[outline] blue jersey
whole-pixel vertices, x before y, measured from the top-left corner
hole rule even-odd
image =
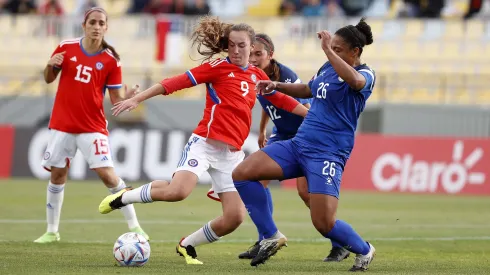
[[[267,100],[267,95],[265,96],[257,94],[257,98],[266,113],[274,123],[273,134],[278,136],[282,139],[288,139],[293,137],[296,133],[299,127],[303,121],[303,117],[290,113],[282,109],[280,109],[275,106]],[[277,63],[280,73],[279,82],[290,83],[300,83],[301,81],[296,74],[289,68],[279,63]],[[302,104],[310,103],[311,99],[300,99],[296,98],[296,100]],[[272,95],[275,91],[271,93]]]
[[[329,62],[323,65],[315,76],[310,80],[309,85],[314,99],[307,116],[292,141],[301,149],[301,151],[309,156],[327,157],[344,165],[350,155],[354,145],[354,138],[358,119],[365,106],[366,101],[371,94],[375,81],[375,73],[365,64],[355,67],[356,70],[366,78],[366,85],[359,91],[355,91],[346,83],[339,76]]]

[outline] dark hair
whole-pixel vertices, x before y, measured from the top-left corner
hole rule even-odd
[[[200,20],[191,37],[192,42],[192,46],[197,45],[197,49],[198,53],[205,57],[204,60],[209,60],[216,54],[228,51],[228,44],[229,34],[233,31],[244,31],[248,33],[251,43],[254,44],[255,40],[255,30],[249,25],[244,23],[236,24],[225,23],[220,21],[219,18],[210,16],[203,16]]]
[[[341,37],[353,48],[359,48],[359,57],[362,53],[364,46],[369,45],[373,43],[373,35],[370,26],[365,22],[365,18],[363,17],[356,26],[350,25],[341,28],[337,30],[335,34]]]
[[[85,12],[84,19],[83,23],[85,24],[88,19],[88,18],[91,13],[96,11],[104,14],[106,18],[106,22],[108,20],[108,16],[106,11],[104,9],[97,7],[93,7]],[[120,60],[120,56],[117,52],[114,47],[107,43],[103,37],[101,44],[104,50],[105,49],[109,49],[111,53],[118,61]]]
[[[271,38],[266,34],[262,33],[260,33],[255,36],[256,40],[256,42],[263,44],[265,49],[269,55],[272,55],[275,50],[275,47],[273,43]],[[264,70],[268,76],[272,81],[278,81],[280,77],[280,69],[275,59],[270,60],[270,65],[266,68]]]

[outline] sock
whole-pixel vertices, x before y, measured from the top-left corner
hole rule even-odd
[[[211,222],[208,222],[208,223],[198,230],[185,238],[181,241],[181,245],[185,247],[189,245],[193,246],[194,247],[204,244],[206,244],[214,242],[220,239],[220,237],[216,235],[216,234],[211,227]]]
[[[147,184],[143,185],[142,186],[132,190],[125,192],[122,197],[122,201],[124,205],[135,203],[149,203],[153,202],[153,201],[151,197],[151,186],[152,182]]]
[[[122,212],[128,224],[129,229],[132,229],[136,227],[140,227],[140,225],[137,218],[135,210],[133,205],[128,205],[120,209]],[[113,188],[109,188],[109,190],[112,194],[116,193],[125,188],[126,188],[126,185],[124,181],[120,178],[117,186]]]
[[[235,181],[235,186],[240,196],[246,207],[248,213],[259,231],[259,235],[265,238],[271,238],[278,230],[273,220],[268,202],[267,195],[265,189],[259,181]]]
[[[65,184],[57,185],[49,182],[47,190],[47,201],[46,210],[47,222],[48,226],[46,231],[54,233],[58,232],[59,228],[60,215],[63,202],[64,194],[64,188]]]
[[[337,220],[334,226],[324,237],[332,239],[332,243],[336,242],[348,250],[354,253],[363,255],[367,255],[370,251],[370,247],[367,242],[363,240],[357,232],[355,232],[353,228],[347,223],[341,220]]]
[[[273,205],[272,196],[269,188],[265,188],[266,196],[267,196],[267,200],[269,208],[269,211],[272,217],[273,214]],[[259,233],[258,231],[259,235],[258,239],[259,241],[265,238],[264,237],[260,232]]]
[[[333,247],[341,247],[343,246],[339,243],[331,239],[330,242],[331,240],[332,246]]]

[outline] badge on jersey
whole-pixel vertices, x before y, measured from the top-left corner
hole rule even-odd
[[[190,159],[188,162],[188,165],[192,167],[196,167],[198,165],[198,161],[194,159]]]
[[[96,64],[96,68],[99,70],[102,70],[104,66],[101,62],[97,62]]]
[[[252,81],[255,83],[257,80],[256,76],[257,75],[253,74],[251,76]]]

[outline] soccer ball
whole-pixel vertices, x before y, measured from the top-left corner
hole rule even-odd
[[[120,266],[142,266],[149,260],[150,254],[150,247],[149,243],[143,235],[136,233],[130,232],[122,235],[117,239],[114,245],[113,252],[114,257]]]

